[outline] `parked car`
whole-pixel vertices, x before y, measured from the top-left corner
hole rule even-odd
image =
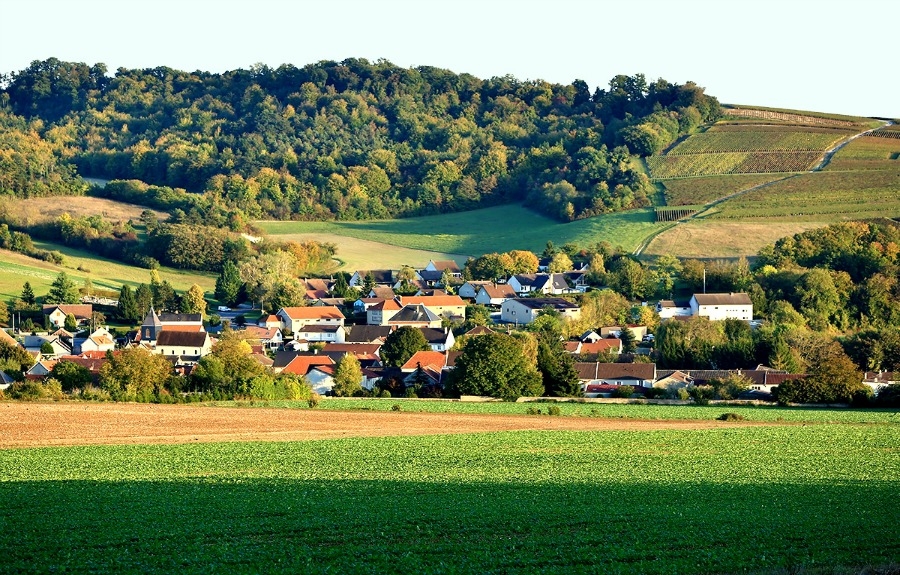
[[[218,306],[218,308],[217,308],[219,312],[228,312],[232,311],[230,307],[226,306]]]

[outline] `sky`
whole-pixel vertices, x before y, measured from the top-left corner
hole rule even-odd
[[[485,78],[510,74],[521,80],[542,80],[566,84],[580,78],[593,87],[605,87],[614,75],[643,73],[650,81],[660,78],[680,84],[693,80],[722,102],[854,115],[900,118],[900,77],[894,71],[898,50],[895,27],[900,11],[898,0],[551,0],[326,0],[6,0],[0,22],[0,74],[23,70],[33,61],[53,57],[67,61],[106,64],[111,75],[116,69],[167,66],[179,70],[221,72],[261,63],[274,67],[287,63],[300,67],[319,61],[351,58],[386,59],[401,67],[432,66]]]

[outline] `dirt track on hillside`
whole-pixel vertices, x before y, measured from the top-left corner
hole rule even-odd
[[[740,426],[753,424],[712,421],[637,420],[565,417],[490,415],[257,408],[233,408],[178,405],[73,403],[32,403],[0,402],[0,448],[60,446],[101,444],[157,444],[236,441],[289,441],[352,437],[447,434],[520,430],[565,430],[590,431],[688,429],[704,429]]]

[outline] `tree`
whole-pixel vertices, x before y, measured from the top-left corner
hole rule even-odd
[[[236,265],[231,261],[226,261],[223,266],[222,271],[216,280],[215,289],[215,296],[217,300],[225,305],[232,306],[237,303],[242,283],[239,271]]]
[[[415,270],[409,266],[402,266],[397,275],[398,280],[400,283],[399,290],[403,292],[410,292],[415,293],[417,289],[413,282],[414,282],[417,274]]]
[[[453,283],[453,275],[449,268],[445,268],[442,273],[441,280],[441,284],[444,290],[447,294],[452,295],[455,293]]]
[[[205,298],[205,293],[199,285],[193,284],[184,295],[182,301],[181,312],[189,314],[206,314],[207,304]]]
[[[336,396],[341,397],[348,397],[352,396],[361,389],[362,372],[359,360],[354,354],[347,353],[339,360],[335,369],[333,391]]]
[[[50,291],[44,299],[45,303],[56,304],[67,304],[78,303],[80,300],[78,290],[74,282],[70,280],[65,272],[60,272],[57,277],[51,285]]]
[[[10,318],[8,306],[4,303],[0,301],[0,325],[7,326],[9,323]]]
[[[671,297],[675,282],[682,269],[682,265],[679,259],[669,254],[665,254],[658,257],[655,263],[658,282],[658,286],[657,293],[662,297]]]
[[[169,282],[166,280],[159,283],[155,283],[151,282],[151,290],[153,293],[153,304],[157,311],[175,311],[179,309],[179,301],[176,292]]]
[[[578,373],[574,366],[574,359],[572,355],[565,351],[558,333],[550,332],[538,334],[537,367],[541,374],[545,395],[560,397],[582,396]]]
[[[642,264],[628,257],[622,257],[617,260],[611,273],[607,274],[607,280],[609,284],[630,299],[642,299],[656,289],[652,286],[653,276]]]
[[[89,296],[93,295],[93,285],[91,280],[89,277],[85,277],[83,283],[81,290],[85,295]]]
[[[507,254],[512,261],[512,269],[509,270],[511,274],[531,274],[537,272],[539,265],[539,259],[533,252],[525,250],[511,250]]]
[[[64,321],[64,329],[69,332],[74,332],[77,328],[77,321],[74,315],[70,313],[66,315]]]
[[[191,374],[192,385],[204,391],[211,392],[217,392],[229,397],[239,394],[249,394],[251,381],[266,372],[265,368],[251,356],[252,348],[243,338],[243,332],[228,331],[223,333],[219,341],[214,345],[211,353],[200,360]]]
[[[560,251],[553,256],[548,266],[548,271],[551,273],[559,273],[572,270],[573,266],[573,263],[570,257],[564,252]]]
[[[108,353],[107,361],[100,370],[100,386],[115,398],[127,398],[148,399],[162,391],[172,371],[172,366],[164,356],[152,353],[142,348],[130,348],[114,354]]]
[[[123,285],[120,291],[117,306],[117,313],[122,320],[128,322],[138,322],[143,320],[139,313],[136,300],[133,292],[129,285]]]
[[[54,355],[55,351],[53,345],[48,341],[43,341],[40,347],[40,353],[43,355]]]
[[[35,305],[36,299],[32,287],[29,282],[26,281],[23,286],[20,298],[27,306],[31,306]]]
[[[61,382],[63,391],[69,392],[75,389],[83,389],[92,383],[93,378],[89,370],[81,365],[72,361],[60,361],[55,364],[51,370],[49,376]]]
[[[464,325],[467,330],[478,326],[485,326],[490,325],[493,323],[490,310],[486,306],[478,304],[467,304],[465,310],[465,315],[466,319]]]
[[[634,353],[637,347],[637,339],[633,331],[626,326],[623,326],[619,334],[619,338],[621,342],[623,353]]]
[[[408,361],[416,352],[429,350],[430,346],[421,330],[410,326],[402,326],[388,335],[384,343],[380,349],[380,355],[382,360],[386,366],[399,367]]]
[[[138,317],[142,318],[146,316],[154,301],[151,289],[146,284],[141,283],[135,291],[134,294],[137,312]]]
[[[523,396],[539,396],[544,392],[540,371],[526,358],[521,344],[514,338],[504,334],[487,334],[472,338],[467,342],[456,362],[456,366],[450,374],[449,385],[462,395],[490,396],[510,400]]]
[[[374,274],[370,269],[364,277],[362,287],[362,291],[363,297],[367,297],[367,296],[376,285]]]

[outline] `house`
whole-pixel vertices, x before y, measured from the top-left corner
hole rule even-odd
[[[344,315],[336,306],[310,306],[308,307],[290,307],[282,308],[275,314],[281,321],[281,327],[295,334],[295,339],[298,338],[297,333],[309,326],[344,326]]]
[[[876,393],[883,387],[895,384],[900,383],[900,372],[869,371],[864,373],[863,383],[872,389],[872,391]]]
[[[360,270],[353,273],[348,282],[349,287],[361,287],[366,284],[366,279],[370,274],[375,285],[388,286],[392,286],[395,282],[393,270]]]
[[[396,299],[391,300],[384,300],[371,306],[366,310],[367,318],[367,324],[372,325],[383,326],[388,325],[391,318],[403,308]]]
[[[247,326],[244,331],[249,340],[256,340],[260,342],[265,349],[276,349],[283,344],[283,335],[279,327],[274,327],[266,328],[258,326]]]
[[[0,343],[5,343],[9,345],[15,346],[19,345],[15,338],[9,334],[6,330],[0,328]]]
[[[154,353],[162,355],[169,359],[174,359],[183,364],[194,364],[211,352],[212,343],[208,333],[204,331],[183,331],[179,329],[163,329],[158,336]]]
[[[748,293],[694,294],[690,301],[691,315],[705,317],[713,321],[719,321],[730,318],[751,321],[753,317],[753,305]]]
[[[522,324],[528,324],[532,322],[546,309],[551,309],[557,312],[565,319],[577,319],[580,315],[580,307],[562,298],[516,298],[505,301],[501,307],[501,321],[509,323]]]
[[[397,297],[392,287],[387,286],[377,286],[372,288],[367,295],[368,298],[375,298],[384,300],[387,299],[393,299]]]
[[[612,353],[617,355],[622,353],[622,343],[620,339],[616,338],[605,338],[594,341],[585,341],[565,342],[564,347],[567,352],[578,355],[591,356],[596,356],[600,354]]]
[[[634,340],[640,342],[647,334],[647,326],[639,325],[630,325],[626,326],[605,326],[600,328],[599,333],[602,338],[611,337],[620,337],[621,333],[624,329],[628,329],[632,334]]]
[[[304,377],[310,386],[312,391],[320,395],[332,395],[334,384],[335,365],[328,365],[320,364],[311,367]]]
[[[455,343],[455,338],[451,329],[427,328],[422,328],[421,330],[432,350],[438,352],[445,352],[450,350]]]
[[[309,300],[318,300],[329,297],[330,293],[330,287],[328,281],[316,278],[302,280],[302,284],[306,292],[305,297]]]
[[[334,361],[327,355],[315,354],[295,354],[286,365],[279,367],[279,355],[275,358],[274,369],[277,372],[291,374],[305,377],[313,366],[324,365],[334,365]]]
[[[462,276],[461,270],[456,262],[452,260],[430,260],[424,269],[424,271],[438,272],[442,273],[446,270],[448,270],[452,276],[457,278]]]
[[[43,315],[47,317],[51,324],[59,328],[64,326],[67,315],[72,314],[75,319],[77,324],[85,324],[90,322],[93,311],[92,304],[44,304],[42,309]]]
[[[71,340],[67,340],[56,335],[36,336],[29,335],[24,337],[23,346],[29,353],[50,358],[56,358],[65,355],[72,355]],[[49,344],[52,348],[52,353],[43,353],[41,350],[45,343]]]
[[[103,352],[115,350],[115,342],[111,333],[105,328],[100,327],[96,330],[85,339],[75,339],[75,353],[92,352]]]
[[[404,378],[404,383],[408,385],[423,384],[427,386],[440,386],[442,383],[444,372],[447,367],[448,357],[446,353],[431,351],[418,351],[400,368],[402,373],[407,374]],[[425,378],[428,381],[416,381]]]
[[[457,292],[460,297],[467,299],[474,299],[477,295],[481,287],[485,285],[491,285],[495,283],[491,281],[469,280],[461,285]]]
[[[694,385],[694,379],[687,373],[677,370],[664,374],[658,372],[658,379],[654,382],[653,387],[669,390],[675,390],[688,387]]]
[[[282,323],[278,316],[273,314],[263,314],[257,322],[257,326],[265,328],[282,328]]]
[[[41,359],[25,372],[25,378],[29,380],[36,381],[42,380],[49,375],[58,360],[53,359]]]
[[[576,363],[575,367],[579,374],[579,379],[588,398],[602,392],[593,386],[621,386],[626,385],[638,388],[651,388],[656,380],[656,365],[652,363],[598,363]]]
[[[428,308],[432,312],[437,315],[450,318],[455,317],[464,318],[466,303],[462,298],[456,295],[438,295],[434,296],[404,296],[400,297],[400,304],[404,306],[413,305],[422,305]]]
[[[549,274],[545,273],[539,273],[537,274],[518,274],[511,276],[507,282],[518,294],[525,295],[535,292],[546,295],[557,295],[574,291],[569,287],[564,274],[558,273]]]
[[[411,304],[405,306],[388,320],[388,325],[399,327],[402,326],[409,326],[423,328],[427,327],[438,328],[442,326],[442,318],[435,313],[429,308],[421,304]]]
[[[63,356],[58,359],[58,363],[67,362],[75,363],[88,370],[94,379],[95,383],[99,380],[101,367],[107,362],[106,352],[84,352],[78,355],[73,355]]]
[[[327,342],[342,343],[346,341],[346,335],[347,331],[343,325],[330,325],[308,324],[299,328],[294,334],[295,341],[317,342]]]
[[[179,327],[187,327],[189,326],[202,328],[203,324],[203,319],[202,314],[172,313],[160,313],[158,317],[161,325],[164,328],[172,326]]]
[[[501,306],[506,300],[518,297],[514,288],[508,284],[489,284],[481,286],[475,298],[475,302],[480,305]]]
[[[596,342],[604,337],[599,334],[593,330],[588,330],[582,334],[579,338],[580,341],[585,342]]]
[[[363,343],[382,344],[394,329],[392,326],[370,325],[356,325],[351,328],[349,333],[346,338],[346,343]]]
[[[359,360],[361,367],[372,367],[381,362],[379,352],[381,344],[338,343],[327,343],[320,353],[331,357],[336,364],[344,355],[350,354],[354,356]]]
[[[687,317],[692,315],[692,310],[690,301],[661,300],[657,303],[656,310],[661,320],[668,319],[678,316],[683,317]]]

